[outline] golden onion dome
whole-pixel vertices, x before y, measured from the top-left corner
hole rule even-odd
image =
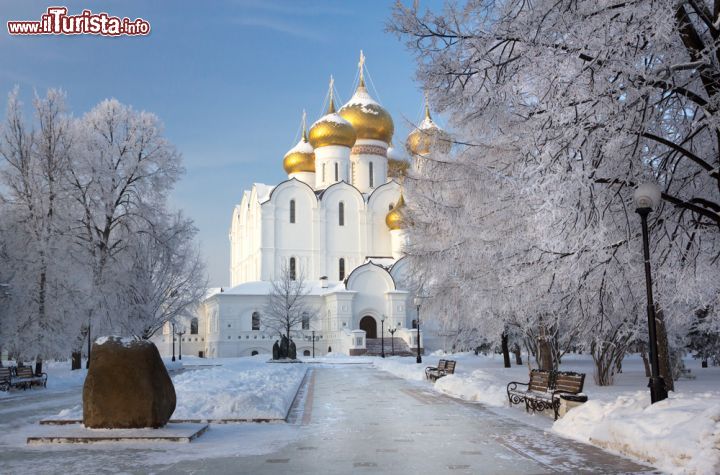
[[[387,143],[391,142],[394,131],[394,126],[392,118],[388,112],[377,102],[371,97],[366,88],[362,75],[357,89],[352,97],[339,111],[339,115],[345,119],[352,125],[356,132],[358,139],[367,139],[378,140]]]
[[[328,110],[326,114],[313,124],[310,129],[309,136],[309,141],[312,147],[316,149],[321,147],[333,145],[342,146],[350,148],[355,144],[356,138],[356,133],[352,125],[335,111],[334,102],[331,91]]]
[[[426,100],[425,111],[425,117],[418,127],[409,134],[406,143],[406,147],[409,153],[413,155],[426,155],[433,151],[437,151],[441,153],[448,153],[451,147],[451,137],[433,121],[430,114],[429,105]]]
[[[303,128],[301,140],[290,150],[286,154],[284,157],[283,164],[285,170],[288,175],[301,172],[315,172],[315,157],[313,148],[308,141],[307,132],[305,125],[305,114],[303,114]]]
[[[401,192],[399,199],[393,208],[386,216],[385,220],[387,227],[391,230],[399,230],[405,228],[405,223],[403,215],[405,206],[405,201]]]

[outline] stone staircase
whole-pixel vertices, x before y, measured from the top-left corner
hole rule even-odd
[[[386,337],[384,340],[385,356],[393,356],[392,348],[394,344],[394,356],[415,356],[416,352],[411,349],[403,339],[395,337],[396,338],[390,338]],[[381,356],[382,342],[381,338],[372,339],[368,338],[366,340],[366,346],[367,350],[366,355],[375,356]]]

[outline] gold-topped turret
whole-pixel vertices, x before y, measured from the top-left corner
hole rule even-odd
[[[350,123],[351,123],[356,132],[358,139],[363,139],[378,140],[389,144],[392,139],[394,131],[394,126],[392,118],[388,112],[376,101],[369,94],[366,87],[364,77],[364,70],[365,56],[361,50],[359,65],[359,81],[357,89],[352,97],[337,113]]]
[[[385,220],[387,227],[391,230],[399,230],[405,228],[405,223],[403,213],[404,213],[405,203],[404,198],[402,192],[397,202],[393,208],[386,216]]]
[[[433,121],[431,116],[429,102],[427,95],[425,96],[425,117],[418,127],[409,134],[406,142],[406,146],[409,153],[413,155],[426,155],[435,150],[442,153],[448,153],[451,147],[451,141],[450,136]]]
[[[303,110],[302,127],[302,135],[300,140],[292,149],[288,151],[284,157],[283,164],[285,170],[288,175],[301,172],[315,172],[315,156],[314,151],[308,140],[306,121],[306,114]]]
[[[334,98],[334,80],[331,75],[329,90],[329,102],[326,114],[313,124],[310,129],[309,136],[309,141],[313,148],[317,148],[334,145],[351,148],[355,143],[357,137],[354,129],[352,125],[335,111]]]

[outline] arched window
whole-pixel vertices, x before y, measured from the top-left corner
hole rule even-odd
[[[193,318],[191,319],[190,328],[190,334],[195,335],[199,334],[198,333],[198,318]]]
[[[308,313],[307,312],[303,312],[302,317],[302,330],[309,330],[310,328],[310,318]]]
[[[338,211],[339,215],[339,226],[344,226],[344,202],[340,202],[339,205]]]
[[[335,181],[339,181],[339,164],[336,162],[334,165],[334,167]]]
[[[374,166],[373,162],[369,162],[369,187],[372,188],[374,187],[374,183],[373,164]]]
[[[296,259],[293,257],[291,257],[289,263],[289,269],[290,279],[292,280],[296,280]]]
[[[322,181],[325,182],[326,178],[326,165],[324,162],[322,165]]]
[[[340,257],[339,262],[339,281],[343,281],[345,277],[345,259]]]
[[[304,356],[311,356],[311,354],[310,350],[304,350],[303,355]]]
[[[258,355],[258,351],[253,350],[251,353],[251,356],[255,356]]]
[[[291,223],[295,223],[296,217],[296,207],[295,200],[290,200],[290,213],[289,222]]]
[[[260,316],[259,312],[256,311],[252,313],[252,330],[255,331],[259,331],[260,329]]]

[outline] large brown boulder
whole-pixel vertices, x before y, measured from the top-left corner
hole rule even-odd
[[[102,337],[93,344],[91,362],[83,389],[83,423],[88,428],[128,428],[163,427],[168,421],[176,408],[176,396],[173,384],[155,345],[149,341],[122,339],[118,337]]]

